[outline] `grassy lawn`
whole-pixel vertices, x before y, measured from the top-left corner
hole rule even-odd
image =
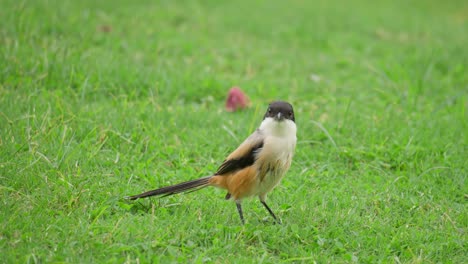
[[[185,262],[244,263],[463,263],[467,260],[468,86],[468,4],[463,1],[363,1],[122,1],[22,1],[0,0],[0,263],[156,263]],[[244,200],[245,227],[240,224],[234,203],[224,200],[225,191],[212,189],[161,199],[156,198],[129,202],[121,198],[157,187],[209,175],[237,145],[259,125],[267,103],[276,99],[287,100],[295,106],[298,129],[298,143],[292,167],[280,185],[269,196],[269,205],[284,222],[277,226],[257,199]],[[226,113],[223,103],[231,86],[240,86],[251,97],[252,107],[242,112]]]

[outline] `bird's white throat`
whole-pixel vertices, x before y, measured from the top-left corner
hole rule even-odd
[[[259,129],[266,135],[271,136],[273,136],[285,138],[296,139],[296,129],[297,131],[296,124],[292,120],[286,119],[280,121],[273,119],[275,118],[267,117],[262,122]]]

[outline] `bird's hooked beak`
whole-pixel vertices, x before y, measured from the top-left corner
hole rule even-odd
[[[276,116],[273,118],[278,121],[282,121],[284,118],[281,112],[278,112]]]

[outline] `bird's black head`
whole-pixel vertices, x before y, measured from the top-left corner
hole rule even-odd
[[[270,103],[268,108],[264,116],[264,119],[270,117],[278,121],[282,121],[286,119],[295,122],[295,118],[294,111],[292,105],[287,102],[283,101],[273,101],[275,102]]]

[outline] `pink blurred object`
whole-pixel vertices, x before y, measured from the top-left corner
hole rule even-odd
[[[232,112],[236,111],[240,109],[243,109],[248,107],[250,103],[250,101],[246,94],[238,87],[232,87],[229,91],[227,100],[226,101],[226,109],[228,112]]]

